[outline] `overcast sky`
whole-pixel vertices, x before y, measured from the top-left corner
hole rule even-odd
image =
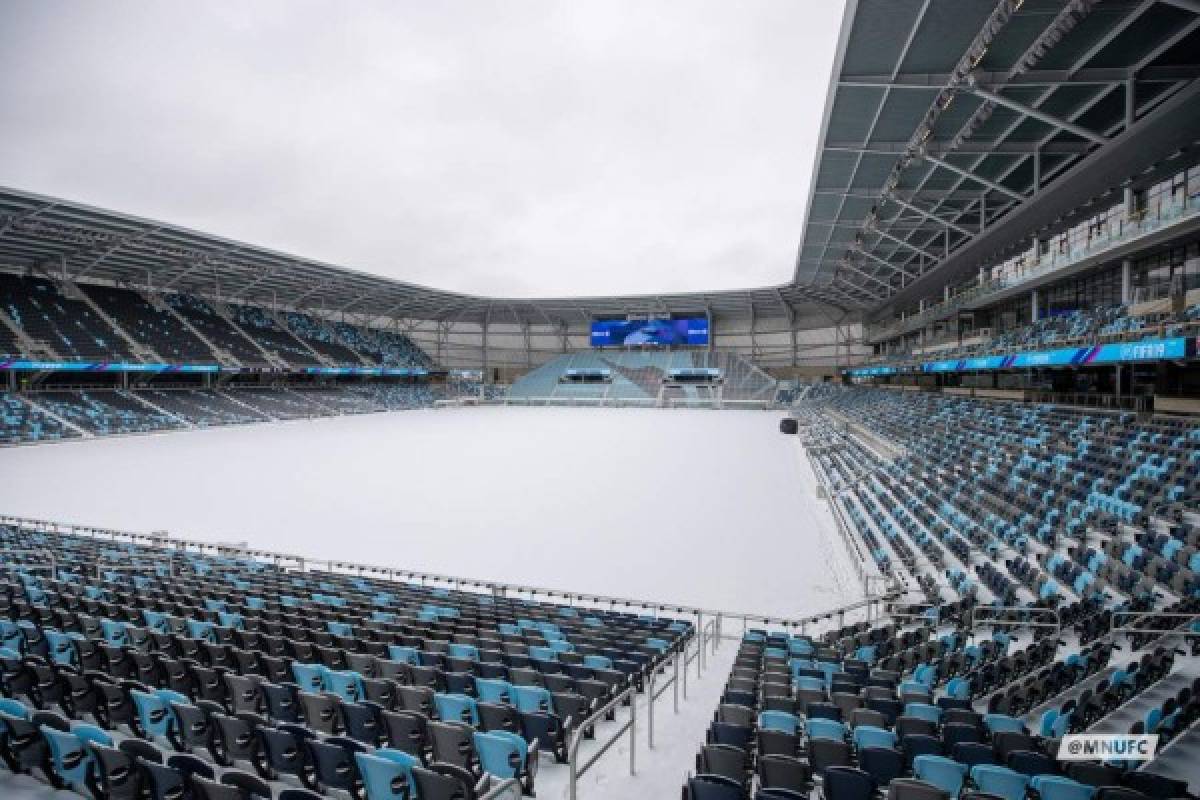
[[[499,0],[495,2],[248,0],[0,0],[0,183],[175,223],[305,256],[440,288],[504,296],[580,295],[736,288],[785,282],[792,274],[843,0]]]

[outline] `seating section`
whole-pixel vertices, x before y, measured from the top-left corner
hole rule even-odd
[[[132,355],[126,342],[86,302],[63,296],[51,282],[41,279],[0,274],[0,306],[10,319],[33,340],[43,344],[64,359],[85,361],[106,360],[129,360]]]
[[[135,340],[151,350],[168,363],[217,363],[210,349],[198,338],[170,311],[157,309],[136,292],[112,287],[82,286],[82,290],[124,331]]]
[[[1153,731],[1169,743],[1181,731],[1197,738],[1191,727],[1200,717],[1200,704],[1193,694],[1194,668],[1174,672],[1174,651],[1157,646],[1125,673],[1120,671],[1101,697],[1089,691],[1043,712],[1032,725],[1012,709],[996,710],[981,702],[980,686],[973,678],[985,664],[1003,664],[1005,648],[1027,635],[1017,627],[981,643],[963,647],[955,633],[936,634],[944,628],[931,620],[904,630],[864,623],[814,639],[753,629],[745,635],[719,705],[683,791],[685,800],[809,797],[816,785],[827,800],[871,800],[881,791],[891,800],[954,799],[969,791],[1010,800],[1024,800],[1028,794],[1048,800],[1117,796],[1127,799],[1185,797],[1189,787],[1156,762],[1138,771],[1139,763],[1059,762],[1058,741],[1065,733]],[[1057,680],[1052,691],[1068,690],[1100,673],[1114,648],[1110,642],[1084,657],[1053,662]],[[886,668],[881,657],[908,649],[915,641],[920,648],[935,643],[965,656],[954,668],[925,661],[912,671]],[[998,681],[1020,678],[1020,670],[1050,664],[1059,642],[1035,632],[1026,651],[1032,659]],[[1104,718],[1105,707],[1118,709]]]
[[[508,394],[510,398],[529,400],[611,400],[650,403],[657,402],[662,391],[670,394],[663,400],[680,399],[715,401],[717,393],[716,387],[703,385],[663,386],[671,370],[712,368],[720,371],[721,379],[720,395],[727,401],[749,401],[770,402],[774,400],[776,381],[745,358],[735,353],[696,350],[682,351],[615,351],[591,350],[558,356],[515,381]],[[594,383],[565,382],[564,377],[570,370],[604,371],[609,375],[610,381]]]
[[[245,367],[268,367],[267,357],[222,316],[201,299],[189,295],[177,294],[167,294],[164,299],[171,307],[192,326],[217,347],[227,352]]]
[[[455,385],[395,384],[382,382],[333,386],[230,386],[220,389],[166,388],[63,390],[42,390],[20,394],[0,393],[0,444],[36,443],[79,437],[84,433],[99,436],[242,424],[278,420],[431,408],[436,401],[459,396]]]
[[[37,402],[57,416],[94,435],[104,435],[138,433],[183,428],[183,424],[177,419],[154,409],[141,402],[132,394],[118,390],[89,390],[68,392],[42,392],[37,395]]]
[[[320,353],[336,365],[355,366],[362,364],[362,359],[351,349],[339,341],[335,332],[327,325],[307,315],[294,312],[285,312],[283,316],[291,332],[306,342],[308,346]]]
[[[393,368],[428,369],[434,366],[432,359],[407,336],[393,331],[367,329],[342,322],[338,322],[333,325],[334,333],[339,341],[364,357],[373,365]]]
[[[8,393],[0,393],[0,444],[34,443],[59,440],[78,437],[78,432],[64,425],[59,421],[24,401],[18,396]]]
[[[163,390],[152,389],[137,391],[137,395],[157,407],[198,427],[207,427],[268,421],[272,417],[253,410],[245,404],[240,404],[221,392],[210,390],[178,389]]]
[[[271,315],[263,309],[252,306],[229,305],[230,311],[235,323],[262,348],[274,354],[290,365],[298,367],[315,367],[324,365],[319,359],[290,333],[275,322]]]
[[[1162,312],[1133,316],[1128,306],[1118,305],[1103,307],[1071,310],[1046,316],[1034,322],[1002,332],[985,341],[958,346],[930,348],[925,354],[941,359],[958,358],[1092,344],[1105,342],[1194,335],[1200,331],[1200,305],[1193,305],[1178,312]],[[919,349],[919,341],[906,346],[891,344],[871,362],[903,362],[914,358],[914,351]]]
[[[644,692],[649,674],[693,635],[690,623],[530,601],[315,570],[285,570],[271,561],[209,554],[0,525],[0,736],[5,765],[62,787],[104,798],[193,797],[202,800],[333,797],[473,799],[501,781],[515,780],[533,796],[538,774],[565,760],[568,738],[587,721],[594,728],[618,724],[590,717],[629,686]],[[46,552],[55,553],[55,570],[47,572]]]
[[[900,598],[890,617],[814,637],[763,630],[748,631],[684,793],[688,798],[807,797],[817,785],[825,798],[936,798],[975,792],[1006,798],[1181,797],[1200,782],[1200,773],[1180,754],[1200,752],[1200,650],[1184,633],[1200,630],[1200,424],[1178,419],[1083,412],[908,392],[816,385],[797,397],[793,408],[816,471],[835,509]],[[1165,747],[1149,765],[1057,761],[1058,739],[1069,733],[1156,733]]]

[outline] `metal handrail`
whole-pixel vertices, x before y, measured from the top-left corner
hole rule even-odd
[[[1122,633],[1141,634],[1172,635],[1190,637],[1200,637],[1200,631],[1193,631],[1177,628],[1159,629],[1117,625],[1117,617],[1158,617],[1177,618],[1187,620],[1200,621],[1200,613],[1172,612],[1152,611],[1113,611],[1110,620],[1110,635]]]
[[[0,567],[7,566],[19,567],[31,569],[44,569],[49,568],[53,579],[57,580],[58,576],[58,562],[54,552],[48,549],[18,549],[16,550],[5,550],[2,557],[6,558],[11,555],[35,555],[42,556],[50,563],[46,564],[14,564],[10,565],[4,562],[0,562]]]
[[[569,800],[577,800],[577,782],[614,743],[628,730],[630,734],[630,775],[636,775],[636,719],[637,713],[636,686],[631,685],[586,719],[577,725],[568,744],[569,780]],[[585,731],[627,698],[629,699],[630,717],[611,736],[606,742],[581,765],[578,762],[578,749],[583,740]]]
[[[647,740],[649,749],[654,749],[654,706],[656,699],[669,688],[674,686],[674,713],[679,714],[679,700],[680,652],[677,648],[673,653],[671,659],[673,670],[673,676],[663,684],[661,688],[655,691],[660,664],[651,670],[647,687]]]
[[[716,610],[660,601],[575,592],[559,589],[483,580],[349,562],[320,560],[316,562],[330,566],[330,571],[337,569],[349,570],[395,581],[431,581],[447,584],[459,590],[487,590],[499,597],[508,592],[528,595],[530,600],[540,596],[551,599],[558,598],[570,605],[577,603],[609,604],[610,610],[620,606],[659,612],[739,620],[750,623],[805,629],[809,625],[829,620],[834,616],[894,599],[895,595],[869,596],[860,601],[803,618],[786,618],[769,614]],[[133,542],[143,542],[156,547],[165,547],[162,534],[148,534],[8,515],[0,515],[0,523],[49,530],[94,538],[125,538]],[[232,550],[248,558],[297,563],[306,572],[315,559],[281,552],[248,548]],[[194,547],[202,551],[231,552],[229,545],[171,537],[168,544],[175,549]]]
[[[523,796],[523,791],[520,783],[517,779],[511,778],[505,780],[488,790],[483,794],[479,796],[478,800],[522,800]]]
[[[968,610],[967,623],[968,631],[973,631],[977,624],[984,624],[994,626],[1003,626],[1045,628],[1061,631],[1062,627],[1061,615],[1059,611],[1054,609],[1034,608],[1019,606],[976,606]],[[1009,619],[991,619],[977,620],[976,611],[991,612],[1006,612],[1039,615],[1051,615],[1054,619],[1054,623]]]

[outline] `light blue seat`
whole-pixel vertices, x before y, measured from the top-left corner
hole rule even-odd
[[[794,735],[801,731],[803,727],[801,720],[796,715],[780,711],[764,711],[759,714],[758,725],[760,729],[778,731]]]
[[[985,725],[991,734],[1003,732],[1025,732],[1025,727],[1023,723],[1020,719],[1011,716],[1000,714],[987,714],[984,719]]]
[[[507,704],[512,702],[512,686],[509,682],[497,679],[487,679],[475,677],[475,686],[479,701],[494,704]]]
[[[856,749],[860,751],[870,747],[877,747],[894,749],[897,744],[897,736],[893,731],[870,725],[860,725],[853,729],[853,742]]]
[[[560,639],[558,640],[552,640],[549,644],[550,649],[556,653],[569,652],[574,652],[575,646],[571,643],[565,640]]]
[[[367,800],[400,800],[413,796],[415,785],[412,772],[413,767],[419,767],[423,765],[418,758],[398,750],[383,748],[370,753],[360,752],[355,753],[355,761],[362,780]]]
[[[331,635],[345,637],[350,637],[354,636],[352,626],[346,623],[331,621],[327,621],[327,630]]]
[[[508,731],[497,730],[488,732],[477,731],[473,735],[473,744],[480,761],[480,767],[484,772],[504,779],[522,777],[526,771],[529,746],[521,736]]]
[[[295,662],[292,666],[292,672],[297,684],[302,690],[312,692],[321,692],[326,688],[325,677],[329,669],[322,665],[306,664]]]
[[[448,693],[435,693],[434,698],[435,706],[440,720],[448,722],[462,722],[475,726],[479,726],[480,720],[475,699],[464,694]]]
[[[214,624],[210,622],[191,619],[186,620],[188,636],[195,639],[213,642],[215,638]]]
[[[480,661],[479,649],[475,645],[452,643],[448,647],[448,655],[453,658],[463,659],[473,661]]]
[[[107,643],[114,646],[125,646],[129,644],[129,638],[125,623],[104,619],[101,622],[102,634]]]
[[[920,780],[930,783],[948,792],[952,798],[956,798],[961,790],[967,774],[967,766],[952,759],[941,756],[931,755],[920,755],[915,758],[913,763],[915,776]]]
[[[49,654],[53,663],[62,666],[76,666],[77,654],[70,635],[59,631],[51,630],[44,630],[43,635],[47,643]]]
[[[513,686],[511,694],[513,703],[520,712],[546,712],[553,708],[552,694],[543,687],[521,686]]]
[[[347,702],[357,702],[363,699],[365,695],[362,677],[358,672],[350,670],[325,670],[324,679],[326,690],[338,696]]]
[[[531,659],[546,661],[555,661],[557,658],[557,653],[549,647],[545,646],[530,646],[528,650],[528,654]]]
[[[834,720],[815,718],[809,718],[806,724],[808,739],[829,739],[839,741],[844,741],[846,737],[846,727],[842,722]]]
[[[611,659],[605,656],[597,655],[586,655],[583,661],[584,666],[590,669],[599,669],[610,670],[614,667]]]
[[[972,781],[980,791],[998,796],[1007,800],[1024,800],[1031,777],[1003,766],[979,764],[972,768],[970,773]]]
[[[52,770],[62,782],[76,789],[82,789],[84,782],[92,761],[92,756],[85,744],[92,742],[110,747],[114,744],[109,734],[97,726],[81,723],[74,723],[69,733],[43,725],[40,730],[48,745]]]
[[[190,700],[180,693],[169,690],[159,690],[147,693],[137,690],[130,690],[129,694],[134,706],[141,729],[150,737],[167,737],[175,720],[169,704],[173,702],[188,704]]]
[[[389,645],[388,647],[389,657],[391,660],[412,665],[419,665],[420,661],[418,652],[416,648],[407,646]]]
[[[810,676],[799,676],[794,679],[795,688],[799,690],[819,691],[824,692],[826,687],[823,679]]]
[[[941,709],[936,706],[926,703],[907,703],[904,708],[904,716],[914,717],[920,719],[926,720],[935,724],[940,723],[941,715]]]
[[[1061,776],[1045,775],[1033,776],[1029,784],[1039,794],[1042,800],[1090,800],[1096,794],[1096,788]]]

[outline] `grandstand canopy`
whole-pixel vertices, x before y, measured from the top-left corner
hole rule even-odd
[[[1030,233],[1060,227],[1106,198],[1119,198],[1126,175],[1149,176],[1195,142],[1200,120],[1200,0],[849,0],[838,43],[794,279],[785,285],[730,291],[632,296],[532,299],[475,296],[423,287],[149,220],[11,189],[0,189],[0,268],[31,271],[64,280],[89,279],[369,318],[408,318],[454,322],[577,325],[593,317],[630,314],[710,313],[715,317],[784,317],[797,327],[826,325],[849,314],[878,316],[939,294],[943,285],[965,279],[1027,244]]]
[[[1049,231],[1108,196],[1119,202],[1124,178],[1142,174],[1194,143],[1200,124],[1197,77],[1200,73],[1200,4],[1196,0],[851,0],[845,19],[827,103],[796,274],[797,284],[822,287],[848,304],[878,311],[895,310],[940,293],[943,285],[964,280],[1015,251],[1035,231]]]

